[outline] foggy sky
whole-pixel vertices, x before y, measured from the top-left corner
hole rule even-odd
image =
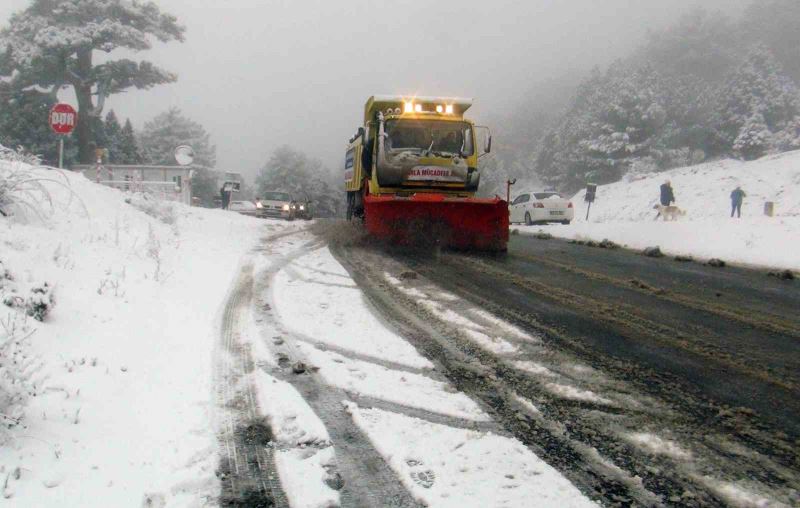
[[[449,95],[475,98],[472,118],[500,116],[512,109],[529,89],[550,76],[586,70],[629,54],[649,30],[664,27],[693,6],[725,10],[734,16],[750,0],[486,0],[385,1],[289,0],[156,0],[157,4],[187,27],[185,43],[156,44],[152,51],[138,55],[179,74],[179,82],[143,92],[135,91],[112,97],[106,104],[122,118],[130,117],[136,127],[173,105],[206,127],[217,147],[218,168],[253,175],[276,146],[287,143],[322,159],[331,169],[341,166],[345,143],[359,125],[365,100],[372,94]],[[6,26],[10,14],[27,6],[28,0],[0,0],[0,26]]]

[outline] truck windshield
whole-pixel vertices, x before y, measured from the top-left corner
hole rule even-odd
[[[429,152],[432,154],[469,156],[473,154],[472,130],[470,124],[463,122],[458,122],[427,120],[388,120],[386,124],[385,131],[387,135],[387,149],[394,152],[401,151]]]
[[[281,192],[267,192],[263,195],[262,199],[268,201],[291,201],[291,197],[289,194]]]

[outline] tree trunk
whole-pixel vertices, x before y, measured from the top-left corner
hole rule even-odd
[[[78,52],[78,73],[83,81],[73,83],[78,103],[78,121],[76,129],[79,162],[85,164],[92,164],[94,161],[94,152],[91,115],[93,110],[92,95],[91,84],[89,80],[92,68],[92,55],[91,48],[87,50],[82,50]]]

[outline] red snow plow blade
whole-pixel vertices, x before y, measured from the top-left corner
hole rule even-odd
[[[371,235],[398,245],[412,246],[430,246],[439,245],[460,250],[505,251],[509,237],[509,215],[507,202],[498,198],[490,199],[464,198],[451,197],[441,194],[419,193],[407,197],[397,196],[365,196],[364,207],[366,228]]]

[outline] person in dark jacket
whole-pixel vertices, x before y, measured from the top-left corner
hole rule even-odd
[[[742,217],[741,216],[741,209],[744,197],[746,197],[746,193],[742,190],[740,186],[737,186],[732,192],[730,196],[731,198],[732,209],[731,212],[731,218],[733,218],[735,212],[738,218]]]
[[[230,190],[226,189],[226,188],[225,184],[220,190],[222,206],[222,209],[227,210],[229,206],[230,202],[231,194]]]
[[[673,190],[671,186],[671,183],[668,179],[660,188],[660,201],[663,206],[669,206],[676,201],[674,195]]]
[[[675,200],[673,190],[671,186],[671,183],[668,179],[665,183],[660,186],[660,202],[662,206],[670,206]],[[655,218],[657,220],[661,216],[661,212],[659,211]]]

